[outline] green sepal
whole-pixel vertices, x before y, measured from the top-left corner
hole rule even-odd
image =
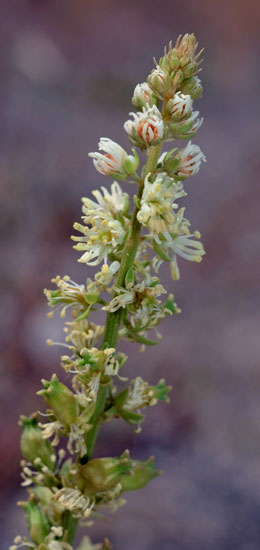
[[[129,388],[127,386],[123,391],[118,394],[114,399],[114,404],[117,409],[121,409],[123,406],[128,397],[129,392]]]
[[[92,305],[96,303],[99,297],[99,295],[95,293],[87,293],[86,295],[85,293],[85,298],[86,302],[90,305]]]
[[[156,399],[162,401],[168,402],[169,401],[168,394],[172,389],[172,386],[167,386],[165,385],[165,381],[166,380],[162,379],[154,386],[152,386]]]
[[[124,409],[120,409],[119,414],[120,412],[120,416],[128,423],[133,424],[138,424],[144,420],[144,415],[130,411]]]
[[[174,301],[174,296],[172,295],[170,295],[166,302],[163,305],[164,309],[166,309],[170,311],[170,312],[174,314],[175,313],[179,313],[180,310],[179,309]]]
[[[134,271],[132,267],[130,267],[127,272],[125,278],[125,284],[126,288],[131,287],[134,285],[135,281],[135,276]]]
[[[170,262],[173,260],[170,257],[162,247],[155,241],[153,241],[153,247],[154,251],[158,254],[159,257],[165,261]]]
[[[128,329],[128,332],[129,336],[137,342],[148,346],[153,346],[158,344],[158,341],[152,340],[140,335],[140,334],[133,332],[135,331],[129,331]]]

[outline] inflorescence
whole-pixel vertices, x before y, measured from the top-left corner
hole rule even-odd
[[[71,386],[65,385],[54,373],[51,380],[42,380],[42,388],[38,393],[46,402],[47,410],[40,419],[36,413],[29,418],[21,417],[22,435],[21,440],[23,485],[28,487],[28,500],[18,503],[25,512],[30,538],[16,536],[10,550],[25,548],[33,550],[72,550],[77,521],[89,522],[99,510],[108,507],[114,510],[124,502],[122,495],[128,491],[140,489],[160,473],[155,467],[153,456],[144,462],[131,458],[127,449],[119,457],[91,458],[98,430],[103,423],[120,418],[134,426],[137,432],[141,431],[145,408],[156,405],[158,401],[168,401],[169,387],[162,378],[153,386],[139,377],[129,382],[125,375],[126,355],[117,349],[118,338],[138,343],[143,351],[147,345],[155,345],[160,337],[157,327],[164,318],[180,312],[172,293],[168,294],[158,276],[161,263],[168,262],[173,280],[179,280],[181,259],[200,263],[205,253],[198,230],[192,231],[183,206],[178,204],[187,194],[186,181],[198,172],[205,157],[198,146],[191,142],[203,122],[198,111],[193,111],[193,103],[203,92],[198,75],[200,63],[195,36],[191,34],[179,37],[174,47],[170,44],[145,81],[135,87],[132,102],[136,110],[123,125],[132,145],[131,153],[126,152],[120,145],[108,138],[101,138],[98,146],[99,152],[90,153],[96,169],[102,174],[115,180],[109,189],[103,187],[92,192],[94,199],[82,198],[82,222],[73,224],[77,235],[73,235],[74,247],[81,254],[78,261],[89,266],[99,266],[95,274],[79,285],[67,276],[53,278],[54,289],[44,291],[51,310],[48,317],[57,309],[65,320],[65,340],[62,344],[66,352],[61,356],[61,365],[67,375],[71,375]],[[100,544],[92,544],[89,538],[85,536],[77,550],[108,550],[112,548],[108,540]],[[118,180],[136,184],[138,189],[131,212],[131,201],[127,192],[121,188]],[[98,310],[103,311],[107,322],[102,326],[90,321],[90,314]],[[162,151],[162,145],[177,140],[188,140],[186,145]],[[141,169],[138,149],[146,153],[146,164]],[[123,381],[125,388],[118,390],[118,380]]]

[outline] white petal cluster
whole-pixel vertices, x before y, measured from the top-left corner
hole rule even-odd
[[[145,82],[139,84],[135,87],[133,95],[132,100],[133,105],[137,108],[143,107],[147,105],[149,106],[153,103],[153,99],[154,97],[153,92],[149,85]]]
[[[137,377],[134,382],[134,384],[130,391],[127,399],[123,407],[128,410],[134,410],[142,408],[148,406],[154,406],[157,402],[154,392],[150,385],[140,377]]]
[[[188,116],[192,109],[193,102],[190,95],[186,94],[182,94],[181,92],[177,92],[174,96],[172,100],[170,100],[169,110],[172,117],[177,117],[178,119],[179,120],[184,118]]]
[[[158,66],[154,69],[153,69],[147,80],[149,85],[160,98],[162,93],[166,92],[170,85],[170,78],[169,73],[168,73],[161,69],[159,65],[156,65]]]
[[[140,146],[146,146],[154,144],[163,138],[164,132],[164,123],[160,112],[156,106],[147,108],[143,108],[142,112],[134,113],[129,114],[133,116],[133,120],[129,120],[125,122],[124,127],[125,130],[132,139],[131,140]]]
[[[128,194],[123,192],[120,186],[116,181],[111,186],[111,193],[105,187],[101,187],[103,194],[98,190],[91,191],[96,200],[96,202],[86,197],[82,198],[83,206],[82,210],[84,214],[88,215],[89,211],[94,210],[102,209],[110,213],[115,216],[119,213],[125,214],[127,212],[129,205],[129,198]]]
[[[198,240],[201,234],[197,231],[190,233],[189,227],[190,223],[184,216],[185,208],[181,208],[176,215],[176,222],[174,227],[174,231],[171,235],[171,239],[160,244],[165,250],[171,259],[171,272],[174,280],[178,280],[180,275],[177,260],[177,255],[189,261],[200,262],[205,252],[202,243]]]
[[[137,218],[140,223],[148,228],[156,240],[159,233],[170,233],[175,222],[175,215],[173,209],[178,207],[174,202],[174,200],[186,195],[182,185],[180,182],[176,182],[166,174],[159,174],[152,184],[149,179],[149,173],[145,180],[143,194],[141,200],[141,207],[137,215]]]
[[[199,146],[195,144],[192,144],[190,140],[184,149],[179,151],[177,156],[180,160],[180,164],[179,164],[177,172],[177,176],[182,179],[185,179],[190,176],[197,174],[200,168],[201,163],[206,161],[206,157],[202,152]]]
[[[116,173],[120,174],[124,173],[124,166],[123,168],[124,161],[128,156],[125,150],[118,144],[112,140],[108,138],[101,138],[99,142],[98,147],[100,151],[104,151],[104,154],[99,152],[89,153],[89,156],[94,159],[93,162],[95,167],[101,174],[105,175],[116,174]]]
[[[109,253],[116,249],[118,245],[122,244],[125,236],[125,230],[120,222],[107,213],[99,209],[92,217],[90,214],[82,218],[86,224],[91,224],[90,228],[86,225],[75,223],[73,227],[84,235],[79,237],[72,236],[72,240],[77,241],[77,243],[74,247],[76,250],[84,252],[78,261],[93,266],[97,265],[102,261],[107,262],[107,258]]]

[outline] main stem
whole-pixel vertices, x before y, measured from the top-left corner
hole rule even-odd
[[[116,284],[116,286],[120,288],[125,286],[125,278],[128,270],[133,266],[138,246],[141,225],[138,221],[137,216],[139,209],[137,205],[136,205],[133,211],[131,222],[131,232],[129,237],[126,241],[120,268]],[[122,313],[122,307],[115,312],[107,314],[104,336],[102,345],[102,349],[111,348],[116,348],[121,321]],[[93,428],[88,432],[87,441],[88,457],[91,456],[99,428],[98,419],[104,408],[106,396],[106,387],[100,386],[97,398],[96,408],[90,422],[93,424]],[[150,172],[154,172],[156,168],[161,149],[161,144],[150,148],[147,157],[147,161],[144,169],[143,180]],[[141,199],[143,191],[143,183],[139,186],[138,199]]]
[[[135,206],[131,220],[131,232],[129,237],[126,241],[116,284],[119,288],[125,286],[125,279],[127,271],[132,267],[134,263],[138,245],[141,226],[137,218],[137,214],[139,210],[138,206]],[[86,441],[87,447],[87,460],[91,457],[100,426],[98,421],[100,416],[104,409],[106,398],[107,386],[100,386],[97,397],[96,406],[95,410],[89,422],[94,426],[88,433]],[[118,335],[120,327],[122,314],[122,307],[115,312],[107,314],[104,336],[102,345],[102,349],[112,348],[116,348],[118,339]],[[156,168],[158,159],[161,151],[161,144],[150,147],[147,157],[147,161],[144,169],[143,180],[150,173],[154,172]],[[68,524],[68,540],[71,544],[74,538],[75,526],[73,520],[70,527]],[[143,191],[143,181],[139,188],[138,199],[141,199]]]

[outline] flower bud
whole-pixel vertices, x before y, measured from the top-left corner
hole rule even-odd
[[[113,489],[120,481],[123,475],[127,474],[131,468],[131,461],[129,458],[129,454],[127,451],[118,458],[98,458],[90,460],[86,465],[80,466],[76,475],[76,480],[79,490],[84,493],[85,496],[89,496],[96,493]]]
[[[191,95],[192,100],[197,99],[201,96],[202,92],[202,87],[200,79],[196,76],[195,76],[184,81],[182,85],[181,84],[181,89],[182,93]]]
[[[30,462],[34,464],[35,459],[40,458],[42,464],[46,465],[50,470],[54,470],[55,466],[55,454],[53,449],[48,440],[43,439],[41,430],[37,427],[37,419],[34,417],[28,418],[21,416],[20,423],[23,428],[21,439],[21,451],[24,457]],[[40,467],[40,465],[36,467]]]
[[[68,387],[61,383],[59,381],[56,374],[53,374],[51,381],[42,380],[43,385],[44,389],[37,392],[38,395],[42,395],[45,397],[46,401],[51,407],[58,421],[67,429],[69,429],[70,425],[76,423],[78,414],[78,408],[77,403],[75,397],[73,393]]]
[[[133,144],[138,146],[143,149],[151,145],[155,145],[159,143],[162,139],[164,135],[164,123],[160,112],[155,105],[147,109],[143,108],[142,112],[136,113],[129,113],[133,116],[133,120],[129,120],[125,122],[124,127],[125,130],[128,134]]]
[[[132,101],[133,105],[137,108],[142,109],[143,107],[156,105],[157,101],[156,97],[149,85],[145,82],[142,83],[137,85],[134,90]]]
[[[127,155],[126,151],[117,143],[108,138],[101,138],[98,145],[99,150],[104,151],[104,153],[94,152],[96,153],[89,153],[89,156],[93,158],[94,166],[101,174],[110,176],[110,177],[118,179],[125,179],[129,174],[134,172],[138,165],[139,160],[137,155],[135,155],[135,160],[131,155]],[[125,170],[124,163],[127,162],[126,165],[129,171]]]
[[[177,157],[177,153],[178,149],[174,148],[167,153],[163,153],[158,160],[158,168],[163,171],[167,172],[170,176],[174,176],[177,169],[180,163],[180,159]]]
[[[196,52],[198,45],[196,38],[194,34],[185,34],[183,37],[180,35],[177,40],[174,48],[183,74],[185,78],[192,76],[197,72],[199,64],[198,59],[201,54],[203,50],[200,50],[196,55]]]
[[[176,139],[187,139],[192,138],[200,127],[203,121],[203,118],[198,118],[199,111],[194,111],[189,118],[185,120],[181,120],[170,125],[169,129],[172,136]]]
[[[150,457],[147,461],[143,462],[139,461],[132,461],[132,472],[121,477],[120,483],[122,487],[122,491],[129,491],[136,490],[140,489],[144,487],[154,478],[158,476],[161,472],[155,468],[154,463],[154,458]]]
[[[200,149],[198,145],[188,142],[185,148],[179,151],[176,158],[180,161],[177,167],[175,174],[176,179],[183,180],[187,179],[189,176],[197,174],[200,168],[201,162],[206,162],[206,158]]]
[[[18,506],[24,509],[26,516],[28,530],[31,538],[38,546],[43,542],[49,531],[49,527],[48,522],[41,510],[36,504],[33,499],[28,500],[30,501],[24,502],[18,502]]]
[[[169,100],[166,106],[166,111],[174,122],[178,122],[186,119],[190,116],[192,109],[192,100],[190,95],[186,95],[181,93],[182,92],[177,92],[174,97]]]
[[[159,96],[159,97],[167,92],[171,85],[171,79],[169,74],[160,68],[159,64],[156,69],[154,69],[148,77],[147,80],[149,85],[157,96]]]

